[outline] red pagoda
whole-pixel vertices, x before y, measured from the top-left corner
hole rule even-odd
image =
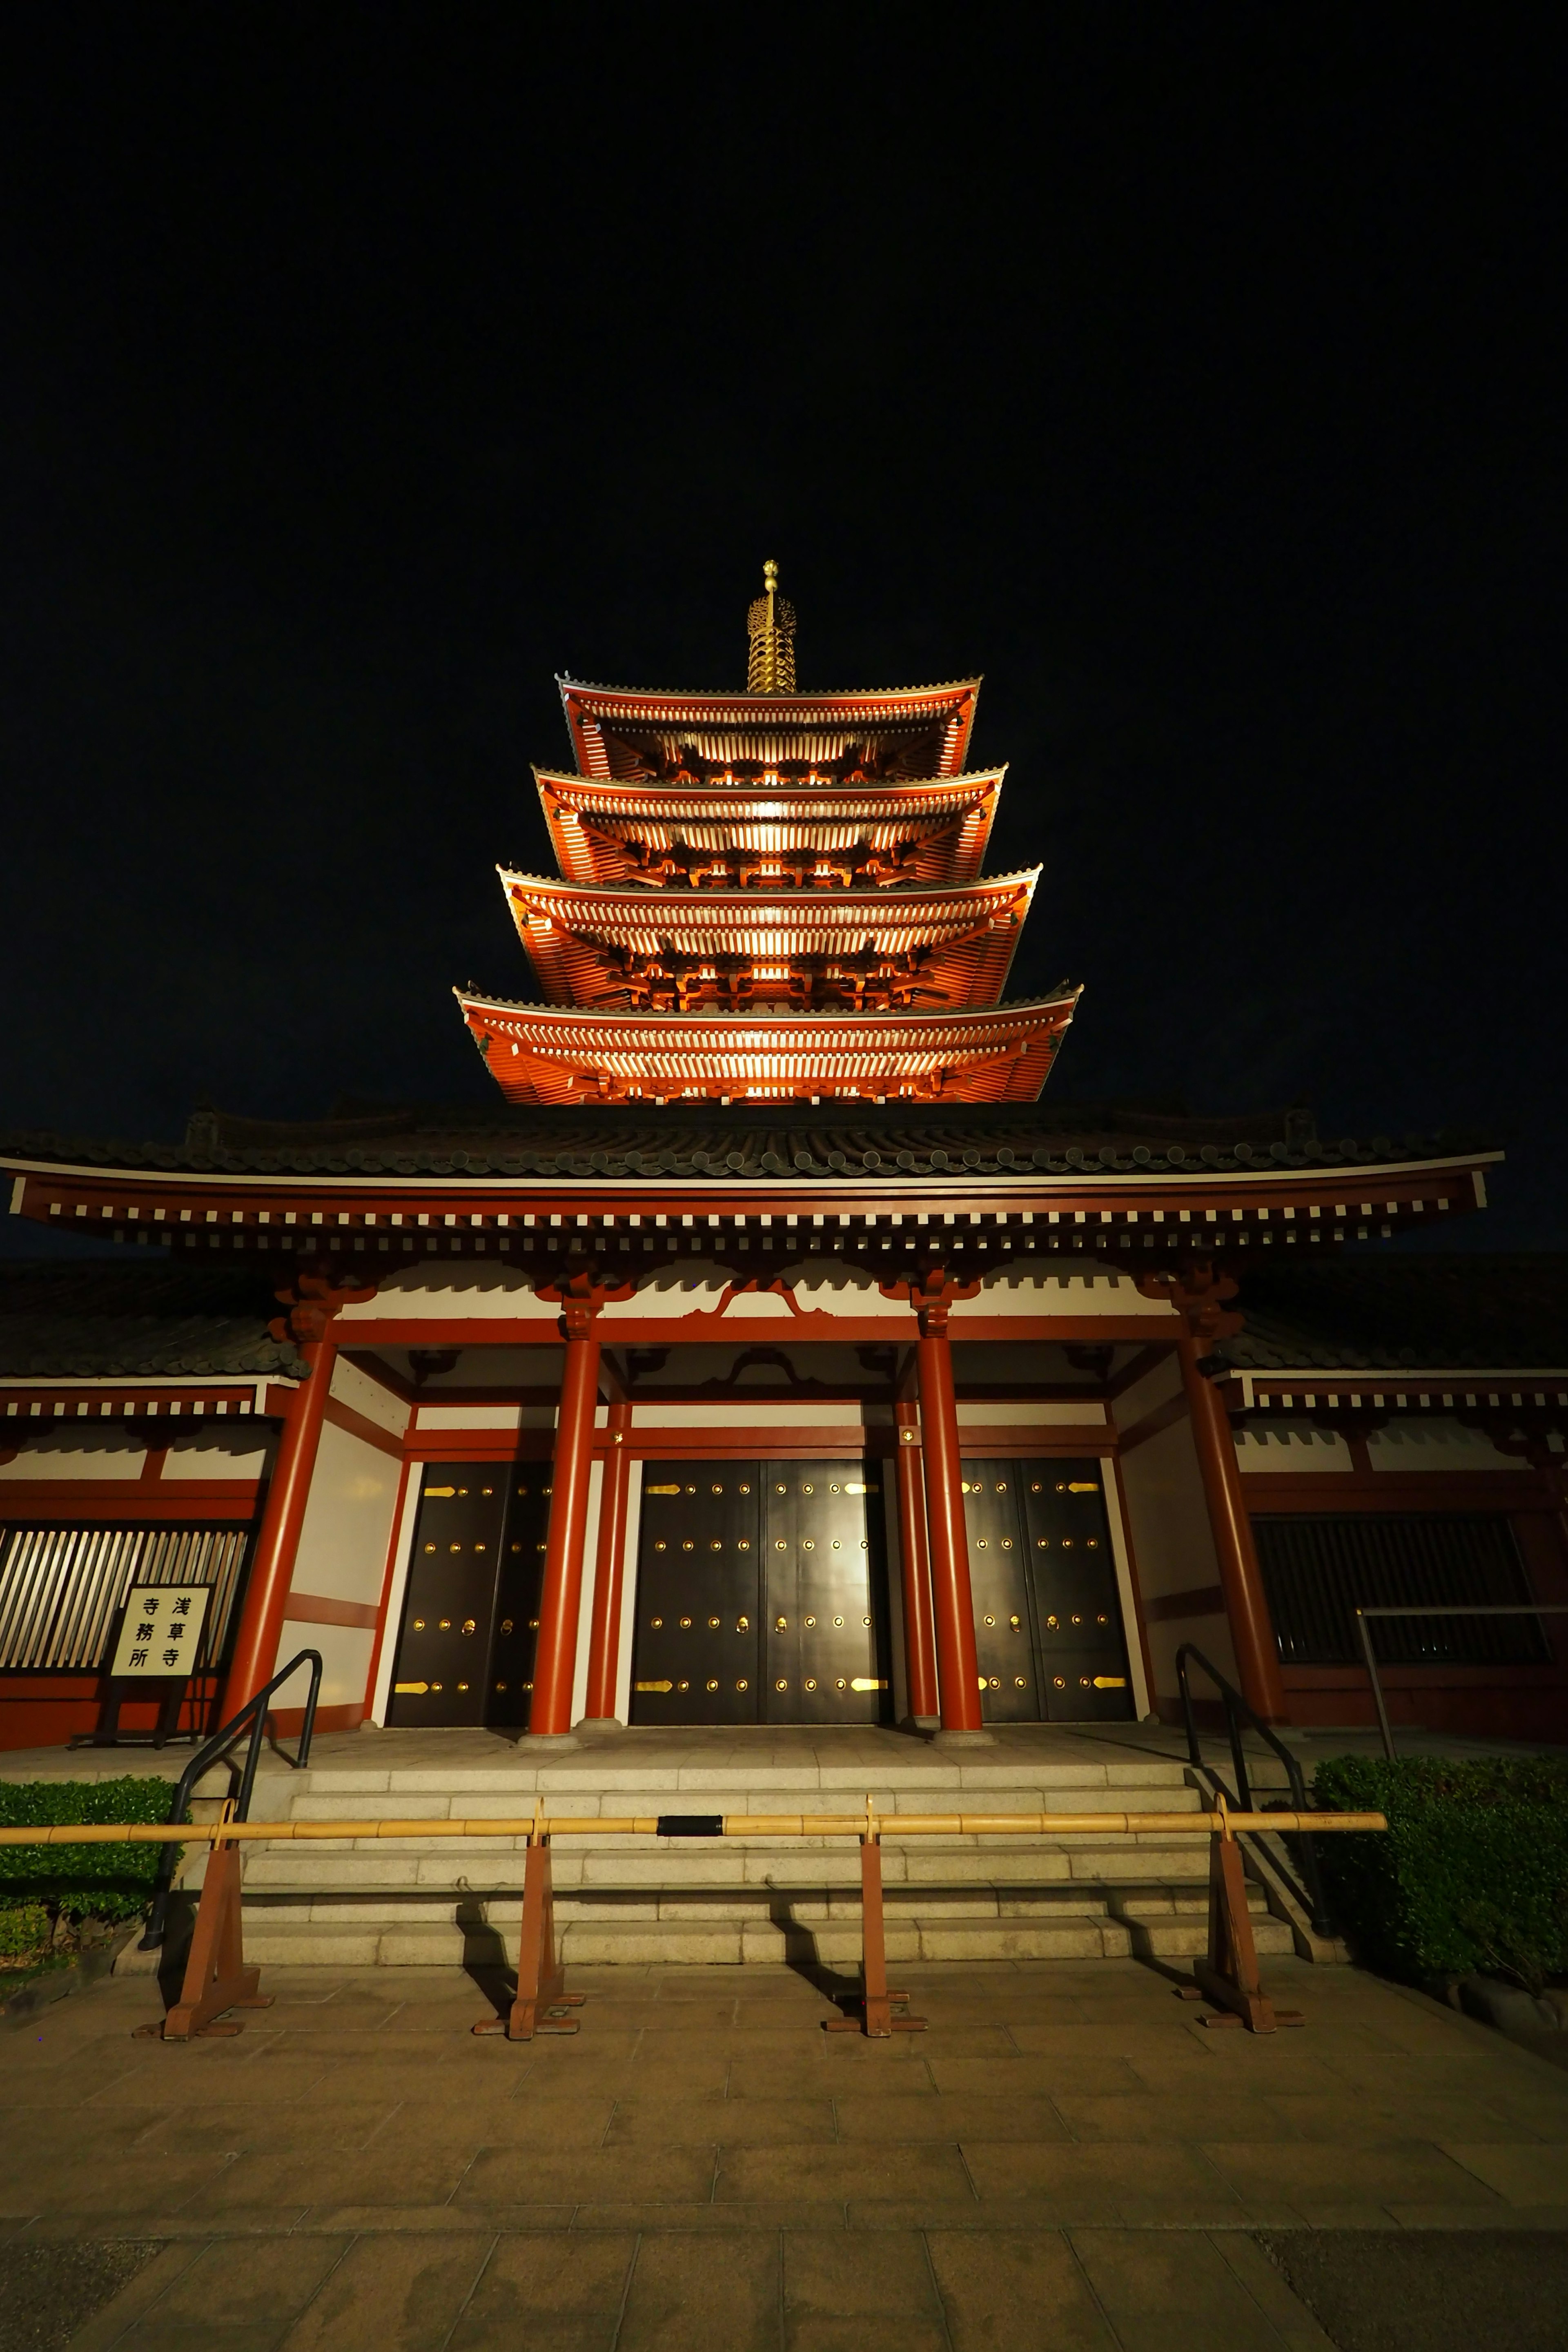
[[[467,1022],[505,1097],[517,1103],[712,1100],[1030,1101],[1038,1095],[1079,995],[1065,984],[1042,1000],[1000,1002],[1039,869],[984,879],[980,871],[1004,774],[963,768],[980,681],[868,692],[799,693],[795,686],[795,615],[767,562],[763,594],[751,605],[748,689],[744,695],[653,693],[561,682],[578,774],[534,771],[563,881],[501,871],[502,884],[545,1002],[516,1004],[458,992]]]

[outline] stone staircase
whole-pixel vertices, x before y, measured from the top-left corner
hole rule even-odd
[[[1189,1958],[1206,1948],[1207,1841],[1188,1837],[898,1840],[895,1816],[902,1811],[1194,1811],[1202,1802],[1180,1762],[1093,1747],[1087,1760],[1060,1761],[1060,1746],[1020,1738],[954,1759],[886,1733],[837,1749],[821,1736],[792,1756],[760,1748],[754,1759],[728,1740],[708,1761],[686,1741],[659,1750],[652,1735],[631,1735],[536,1763],[503,1748],[484,1766],[318,1761],[304,1774],[267,1770],[257,1786],[252,1819],[519,1818],[542,1796],[547,1813],[582,1822],[552,1842],[556,1914],[567,1960],[585,1964],[782,1962],[853,1969],[860,1958],[858,1850],[850,1841],[595,1839],[596,1814],[859,1811],[868,1792],[890,1821],[882,1841],[889,1960]],[[264,1964],[442,1965],[516,1958],[523,1853],[516,1839],[501,1836],[451,1844],[387,1840],[247,1848],[244,1878],[247,1956]],[[1263,1955],[1292,1950],[1292,1929],[1252,1887],[1255,1934]]]

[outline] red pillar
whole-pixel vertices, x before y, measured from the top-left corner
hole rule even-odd
[[[569,1735],[583,1570],[583,1562],[601,1344],[594,1334],[594,1306],[568,1299],[562,1319],[566,1330],[566,1360],[554,1448],[552,1497],[529,1728],[531,1735]]]
[[[590,1641],[584,1720],[615,1720],[626,1539],[629,1505],[630,1461],[625,1441],[631,1425],[631,1407],[626,1402],[614,1402],[609,1408],[610,1444],[604,1464],[594,1589],[590,1615]]]
[[[919,1444],[917,1406],[900,1402],[894,1407],[899,1444],[895,1461],[909,1716],[918,1722],[933,1722],[939,1716],[939,1692],[927,1534],[926,1501]]]
[[[1184,1328],[1177,1341],[1184,1387],[1243,1696],[1260,1717],[1272,1723],[1289,1720],[1274,1633],[1225,1403],[1214,1383],[1198,1369],[1198,1345]]]
[[[278,1648],[331,1385],[336,1345],[325,1318],[321,1337],[301,1340],[299,1349],[308,1368],[307,1377],[290,1397],[249,1576],[219,1715],[225,1723],[270,1679],[278,1665]],[[297,1696],[289,1685],[290,1705],[302,1703],[302,1693]]]
[[[930,1562],[942,1730],[975,1732],[983,1728],[965,1521],[962,1495],[960,1444],[945,1304],[935,1304],[919,1308],[918,1374],[930,1544]]]

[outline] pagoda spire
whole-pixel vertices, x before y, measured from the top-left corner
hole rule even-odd
[[[763,594],[751,603],[747,623],[750,641],[747,690],[752,695],[794,695],[796,690],[795,646],[795,614],[793,605],[777,593],[778,565],[771,558],[763,563]]]

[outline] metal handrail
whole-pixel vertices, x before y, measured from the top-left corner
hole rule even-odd
[[[195,1786],[205,1771],[233,1750],[248,1724],[250,1739],[233,1817],[240,1821],[247,1820],[267,1716],[267,1701],[302,1664],[310,1664],[310,1679],[297,1756],[284,1759],[296,1770],[308,1764],[322,1671],[321,1654],[303,1649],[195,1753],[177,1785],[167,1819],[169,1824],[184,1823]],[[179,1847],[172,1843],[163,1848],[154,1883],[154,1893],[147,1927],[137,1948],[145,1952],[160,1948],[164,1938],[167,1913]]]
[[[1373,1618],[1460,1616],[1469,1617],[1521,1614],[1538,1616],[1568,1612],[1568,1604],[1489,1604],[1471,1606],[1448,1604],[1426,1607],[1357,1606],[1354,1612],[1360,1639],[1373,1692],[1385,1759],[1397,1760],[1392,1727],[1378,1672],[1367,1621]]]
[[[1297,1759],[1205,1654],[1190,1643],[1181,1644],[1176,1653],[1175,1664],[1191,1765],[1208,1772],[1237,1811],[1251,1813],[1253,1801],[1241,1739],[1243,1720],[1262,1738],[1286,1769],[1296,1813],[1309,1811],[1304,1775]],[[1222,1696],[1236,1780],[1235,1791],[1226,1789],[1222,1777],[1205,1762],[1195,1721],[1188,1677],[1189,1660],[1203,1669]],[[1302,1831],[1300,1839],[1303,1889],[1314,1932],[1326,1937],[1333,1933],[1311,1834]]]

